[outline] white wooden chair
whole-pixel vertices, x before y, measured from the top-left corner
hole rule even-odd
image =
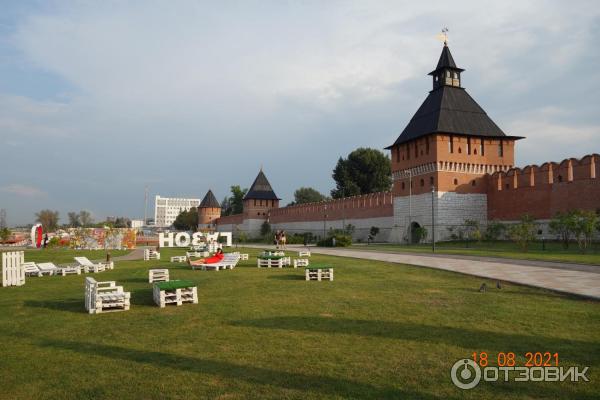
[[[160,252],[159,252],[154,249],[144,249],[144,261],[155,260],[160,260]]]
[[[308,250],[301,250],[298,252],[298,256],[301,257],[309,257],[311,256],[311,252]]]
[[[158,282],[165,282],[169,281],[169,270],[167,269],[150,269],[149,272],[149,283]]]
[[[181,263],[182,262],[186,262],[187,260],[187,256],[173,256],[170,258],[170,262],[177,262]]]
[[[30,277],[33,276],[41,277],[43,275],[42,274],[35,262],[26,262],[22,264],[25,272],[25,275]]]
[[[129,310],[130,306],[130,292],[124,292],[122,286],[117,286],[115,281],[98,282],[93,277],[87,277],[85,283],[85,309],[91,314],[97,314],[112,311],[122,311]]]
[[[83,268],[85,273],[92,272],[96,273],[104,271],[107,269],[114,269],[114,262],[112,261],[106,263],[102,262],[95,264],[90,261],[87,257],[74,257],[75,261]]]
[[[6,252],[2,253],[2,286],[21,286],[25,284],[25,269],[23,265],[24,263],[24,251],[16,251],[14,252]]]
[[[309,260],[307,259],[294,259],[293,262],[293,266],[294,268],[301,267],[308,267],[309,265]]]
[[[285,264],[284,265],[284,260],[283,258],[275,259],[264,259],[258,258],[257,261],[257,267],[260,268],[283,268]]]
[[[333,281],[333,268],[313,268],[309,267],[305,269],[305,281],[314,280],[319,281],[326,280]]]

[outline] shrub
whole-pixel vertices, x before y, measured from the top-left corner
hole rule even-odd
[[[414,229],[415,236],[417,240],[417,243],[420,243],[427,237],[428,233],[427,229],[425,227],[421,226]]]
[[[287,243],[290,244],[299,244],[310,243],[315,241],[314,235],[310,232],[305,232],[303,233],[295,233],[291,235],[287,236]]]
[[[339,233],[330,234],[330,235],[324,239],[317,241],[317,245],[322,247],[346,247],[352,245],[352,239],[350,235]],[[335,239],[335,246],[334,246],[333,239]]]
[[[484,240],[494,241],[499,239],[505,234],[507,227],[506,225],[500,222],[496,221],[490,221],[487,226],[484,235]]]
[[[509,231],[509,236],[523,251],[527,251],[529,243],[535,239],[536,229],[537,231],[537,225],[535,221],[531,216],[527,215],[523,215],[519,223],[510,226]]]
[[[464,221],[465,231],[468,240],[472,240],[481,241],[482,235],[479,222],[476,220],[467,219]]]

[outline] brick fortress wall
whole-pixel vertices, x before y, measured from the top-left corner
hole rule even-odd
[[[549,162],[540,166],[534,165],[497,172],[491,175],[487,175],[488,183],[487,199],[488,203],[488,220],[501,220],[510,221],[519,219],[523,214],[528,214],[537,219],[551,219],[556,213],[575,209],[600,210],[600,155],[592,154],[579,159],[572,158],[566,159],[559,163]]]

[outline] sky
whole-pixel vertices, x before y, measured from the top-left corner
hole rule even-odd
[[[0,0],[0,208],[5,208],[9,225],[33,223],[37,211],[47,208],[59,211],[64,224],[68,211],[89,210],[98,221],[110,216],[141,218],[144,214],[144,187],[150,188],[149,215],[153,214],[154,195],[201,198],[211,188],[220,201],[234,184],[249,188],[261,167],[284,204],[292,200],[294,189],[308,185],[326,194],[335,186],[331,176],[336,161],[358,147],[382,148],[393,143],[432,88],[428,73],[435,68],[442,46],[437,36],[443,26],[449,28],[449,45],[457,65],[465,69],[461,83],[507,135],[528,137],[516,144],[516,165],[523,166],[600,152],[600,5],[595,1],[426,1],[162,1],[40,1]]]

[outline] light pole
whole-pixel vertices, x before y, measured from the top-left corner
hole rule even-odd
[[[434,207],[435,187],[436,186],[432,185],[431,195],[432,211],[432,215],[431,213],[432,219],[432,252],[435,253],[435,226]]]
[[[324,209],[323,226],[323,239],[325,239],[326,235],[326,220],[327,216],[326,212],[327,208],[327,205],[324,205]]]

